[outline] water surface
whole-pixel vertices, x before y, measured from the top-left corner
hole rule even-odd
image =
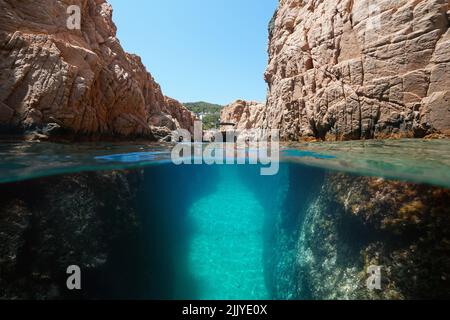
[[[346,172],[362,175],[368,175],[450,187],[450,140],[373,140],[365,141],[310,143],[293,143],[281,145],[281,162],[295,162],[305,165]],[[65,144],[24,142],[14,143],[0,143],[0,183],[11,182],[52,175],[89,171],[137,168],[171,162],[171,144],[119,144],[101,143]]]
[[[242,165],[187,165],[177,166],[171,163],[171,144],[114,144],[108,143],[68,144],[19,142],[1,143],[0,148],[0,183],[3,184],[83,172],[139,169],[142,174],[137,200],[142,221],[146,252],[149,261],[143,297],[151,299],[241,299],[306,298],[296,295],[297,276],[292,266],[298,263],[298,244],[302,221],[310,208],[315,208],[311,201],[318,195],[323,185],[324,177],[328,172],[344,172],[362,176],[371,176],[450,188],[450,142],[446,140],[391,140],[387,141],[362,141],[333,143],[285,144],[281,147],[280,171],[276,176],[260,176],[260,166]],[[364,272],[363,266],[354,266],[355,273]]]

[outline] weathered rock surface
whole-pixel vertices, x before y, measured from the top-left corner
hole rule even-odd
[[[238,100],[224,107],[221,113],[221,123],[229,123],[236,124],[234,128],[238,130],[242,130],[256,128],[261,128],[263,124],[264,118],[265,112],[264,114],[265,105],[254,101],[248,101]],[[221,129],[229,129],[229,126],[225,126]]]
[[[270,60],[265,76],[269,90],[264,128],[280,128],[283,140],[296,140],[307,137],[335,140],[393,137],[421,137],[435,132],[450,133],[450,109],[449,96],[450,76],[450,37],[449,24],[450,0],[406,0],[392,1],[340,0],[336,1],[290,0],[280,0],[279,8],[269,26],[270,40],[269,52]]]
[[[450,297],[450,227],[449,208],[450,190],[423,185],[336,173],[331,173],[326,175],[322,183],[308,186],[313,189],[302,212],[283,218],[291,223],[283,223],[282,215],[275,224],[277,231],[276,235],[279,245],[273,249],[275,258],[275,298],[284,299],[443,299]],[[370,291],[367,287],[368,271],[369,266],[381,266],[381,290]]]
[[[31,1],[0,0],[0,129],[7,132],[17,131],[21,132],[32,129],[42,128],[49,124],[79,135],[136,136],[153,137],[153,132],[166,128],[172,129],[178,127],[190,129],[194,116],[174,100],[164,97],[160,87],[146,70],[138,56],[124,52],[116,35],[116,28],[112,20],[112,8],[105,0],[55,0]],[[81,30],[69,30],[67,26],[68,9],[72,5],[78,5],[81,9]],[[159,127],[156,131],[151,127]]]
[[[0,185],[1,196],[0,201],[0,299],[15,299],[114,298],[145,298],[146,260],[141,237],[142,223],[136,207],[136,198],[137,190],[142,180],[141,171],[123,172],[105,172],[82,173]],[[82,291],[69,291],[66,286],[67,275],[65,270],[71,265],[78,265],[82,271]]]

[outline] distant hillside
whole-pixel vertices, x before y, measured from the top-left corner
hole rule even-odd
[[[209,113],[218,112],[220,113],[223,108],[223,106],[221,105],[208,103],[206,102],[193,102],[191,103],[183,103],[183,105],[191,111],[195,113]]]
[[[221,105],[200,101],[201,102],[183,103],[184,106],[194,113],[199,117],[203,118],[203,129],[206,130],[218,128],[220,123],[220,116],[223,106]]]

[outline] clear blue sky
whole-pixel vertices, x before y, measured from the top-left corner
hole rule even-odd
[[[263,76],[267,61],[267,26],[277,6],[278,0],[109,0],[114,10],[113,18],[118,28],[118,37],[126,51],[140,55],[148,70],[161,85],[164,94],[184,102],[203,101],[222,104],[226,104],[238,99],[265,101],[266,87]]]

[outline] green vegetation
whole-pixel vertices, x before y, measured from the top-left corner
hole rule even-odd
[[[218,129],[220,124],[220,113],[216,113],[214,114],[208,114],[204,116],[203,121],[203,129],[205,130]]]
[[[191,103],[183,103],[183,105],[191,111],[197,114],[198,113],[220,113],[223,108],[223,106],[221,105],[208,103],[206,102],[195,102]]]
[[[192,103],[184,103],[183,105],[198,116],[199,118],[203,118],[203,129],[206,130],[215,129],[219,127],[220,121],[220,116],[223,106],[217,104],[213,104],[205,102],[196,102]]]

